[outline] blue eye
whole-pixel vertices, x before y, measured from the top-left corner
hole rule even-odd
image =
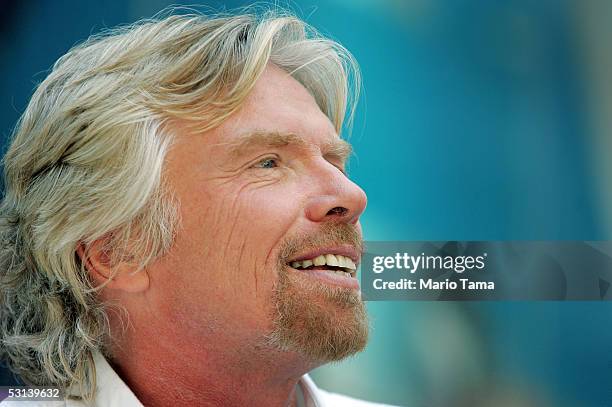
[[[278,167],[278,160],[275,158],[267,158],[260,161],[253,166],[256,168],[260,168],[267,169],[274,168]]]

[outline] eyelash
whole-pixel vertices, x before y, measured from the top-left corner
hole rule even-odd
[[[252,168],[259,169],[270,169],[277,168],[281,165],[279,164],[280,160],[281,159],[277,156],[273,156],[269,157],[266,157],[259,160],[254,164],[250,167]],[[347,169],[329,162],[333,165],[346,176],[348,177]],[[274,161],[275,163],[274,167],[265,167],[261,164],[269,161]]]
[[[335,167],[346,176],[348,177],[348,173],[347,172],[346,167],[344,167],[340,165],[334,164],[333,162],[329,161],[327,161]]]
[[[276,168],[279,167],[279,158],[277,157],[266,157],[264,158],[259,160],[254,164],[253,164],[251,168],[268,169]],[[265,167],[260,164],[264,163],[269,161],[274,161],[275,163],[274,167]]]

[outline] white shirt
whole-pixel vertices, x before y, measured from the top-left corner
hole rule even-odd
[[[93,406],[98,407],[143,407],[143,405],[100,353],[94,356],[98,389]],[[319,389],[308,375],[304,375],[298,383],[301,389],[306,407],[385,407],[386,405],[368,402],[329,392]],[[82,401],[72,400],[64,401],[8,401],[0,402],[0,407],[89,407]]]

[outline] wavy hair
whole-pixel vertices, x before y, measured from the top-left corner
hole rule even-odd
[[[351,120],[360,87],[358,68],[351,55],[338,43],[324,38],[299,19],[286,12],[272,11],[207,16],[197,13],[178,15],[173,12],[95,35],[57,60],[47,78],[38,86],[17,125],[4,160],[5,193],[0,208],[0,357],[26,382],[37,385],[58,386],[88,401],[94,398],[96,385],[93,353],[103,350],[109,339],[108,306],[100,301],[77,250],[103,238],[113,262],[133,261],[137,271],[169,250],[179,223],[178,206],[162,176],[163,161],[173,139],[168,124],[177,119],[199,132],[214,128],[236,111],[270,61],[288,72],[308,90],[340,134],[345,117]]]

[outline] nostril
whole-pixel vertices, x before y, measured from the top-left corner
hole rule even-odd
[[[348,213],[348,209],[343,207],[335,207],[330,210],[329,210],[327,214],[328,216],[330,215],[343,216],[347,214]]]

